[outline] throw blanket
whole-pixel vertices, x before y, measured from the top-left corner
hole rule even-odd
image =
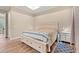
[[[49,33],[43,32],[23,32],[22,34],[23,36],[27,37],[36,38],[34,39],[38,40],[45,42],[48,42],[49,37],[48,34]]]

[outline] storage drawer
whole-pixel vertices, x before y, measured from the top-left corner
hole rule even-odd
[[[20,40],[28,45],[31,45],[31,41],[30,43],[29,39],[23,38],[24,39]]]
[[[42,44],[38,42],[34,42],[36,41],[33,39],[27,39],[25,38],[21,40],[23,42],[37,50],[42,52],[43,51]]]
[[[43,50],[42,46],[43,45],[37,42],[32,41],[34,42],[32,42],[34,48],[39,51],[42,51]]]

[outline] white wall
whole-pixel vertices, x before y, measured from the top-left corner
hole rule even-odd
[[[42,27],[42,24],[52,24],[54,27],[55,23],[56,25],[58,21],[59,23],[64,24],[65,27],[71,27],[68,25],[71,25],[72,17],[72,9],[64,9],[66,10],[62,10],[60,11],[54,12],[47,14],[42,15],[34,17],[29,15],[24,14],[11,10],[9,12],[9,22],[8,20],[9,24],[8,23],[9,27],[9,37],[11,38],[15,38],[20,37],[21,33],[27,31],[32,31],[41,25]]]
[[[9,13],[9,37],[11,38],[15,38],[20,37],[21,33],[25,31],[29,31],[33,30],[33,17],[25,14],[19,13],[15,11],[11,10]]]
[[[55,23],[55,24],[59,22],[61,24],[63,24],[61,25],[67,29],[68,27],[69,29],[72,23],[72,17],[73,19],[72,15],[73,16],[72,12],[73,14],[72,9],[73,8],[68,8],[70,9],[67,9],[55,12],[51,13],[38,16],[35,18],[36,22],[36,27],[41,26],[39,25],[43,26],[40,24],[51,24]],[[67,30],[70,31],[70,30],[71,29]]]

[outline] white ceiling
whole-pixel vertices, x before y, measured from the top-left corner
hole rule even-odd
[[[20,12],[25,13],[32,15],[39,15],[39,13],[42,13],[52,8],[56,8],[53,6],[54,7],[50,6],[39,6],[41,7],[35,10],[32,10],[26,6],[16,6],[11,8],[13,9],[11,10],[15,10]]]
[[[0,6],[0,12],[10,11],[9,10],[11,9],[16,11],[19,12],[26,14],[35,16],[48,13],[53,12],[59,11],[64,9],[71,8],[71,5],[70,7],[68,6],[39,6],[41,7],[35,10],[32,10],[26,6]]]

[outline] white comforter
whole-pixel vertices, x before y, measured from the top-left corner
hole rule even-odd
[[[44,42],[48,42],[49,37],[48,34],[49,33],[43,32],[24,32],[23,31],[22,36],[27,37],[35,38],[36,39]]]

